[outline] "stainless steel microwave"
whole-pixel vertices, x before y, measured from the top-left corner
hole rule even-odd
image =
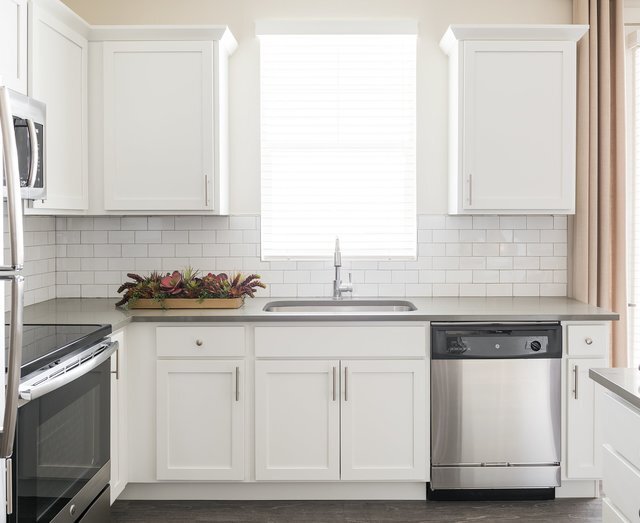
[[[22,199],[46,199],[46,166],[44,161],[46,144],[46,104],[11,90],[7,90],[9,94],[10,109],[15,133],[21,192]],[[6,198],[7,194],[6,182],[4,182],[3,193]]]

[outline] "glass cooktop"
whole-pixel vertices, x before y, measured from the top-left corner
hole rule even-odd
[[[112,332],[111,325],[23,325],[23,342],[21,376],[24,376],[63,357],[76,351],[85,349],[98,342]],[[9,347],[9,326],[5,325],[5,347]]]

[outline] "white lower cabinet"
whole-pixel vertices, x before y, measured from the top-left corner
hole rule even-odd
[[[256,361],[256,480],[426,480],[426,450],[428,443],[426,432],[426,369],[425,360],[327,360],[319,361]]]
[[[244,419],[245,397],[243,388],[244,360],[157,360],[157,480],[240,480],[244,478]]]
[[[567,434],[567,442],[566,473],[569,479],[596,479],[602,477],[601,456],[600,446],[597,440],[598,401],[596,401],[595,382],[588,377],[589,368],[600,368],[607,367],[607,362],[605,358],[568,358],[567,363],[567,378],[568,388],[566,428]]]
[[[346,480],[424,480],[426,475],[426,451],[427,439],[425,427],[426,420],[425,411],[426,396],[425,391],[425,361],[342,361],[343,389],[341,411],[341,479]]]
[[[256,361],[256,413],[255,417],[256,449],[256,480],[340,480],[340,437],[339,360],[325,361]]]
[[[128,402],[127,389],[127,367],[124,330],[121,330],[111,335],[112,341],[117,341],[119,346],[111,361],[111,410],[110,453],[111,469],[110,488],[111,504],[115,501],[124,489],[128,481],[128,460],[127,437],[128,428],[127,419],[127,406]]]

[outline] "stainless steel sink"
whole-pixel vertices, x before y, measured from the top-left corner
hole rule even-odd
[[[409,301],[397,300],[359,300],[347,299],[345,300],[314,300],[304,301],[300,300],[278,301],[268,302],[263,309],[265,312],[282,313],[357,313],[380,312],[399,312],[416,311],[415,305]]]

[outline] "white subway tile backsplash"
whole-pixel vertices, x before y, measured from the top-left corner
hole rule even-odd
[[[26,217],[25,240],[29,260],[26,267],[28,304],[53,297],[113,296],[128,272],[168,271],[192,266],[205,272],[252,272],[260,274],[270,288],[260,296],[331,296],[333,269],[329,252],[326,260],[306,261],[282,260],[260,261],[260,220],[258,216],[205,216],[109,217]],[[343,260],[343,278],[352,273],[356,296],[565,296],[567,289],[567,220],[565,216],[464,216],[420,215],[418,219],[418,260]]]

